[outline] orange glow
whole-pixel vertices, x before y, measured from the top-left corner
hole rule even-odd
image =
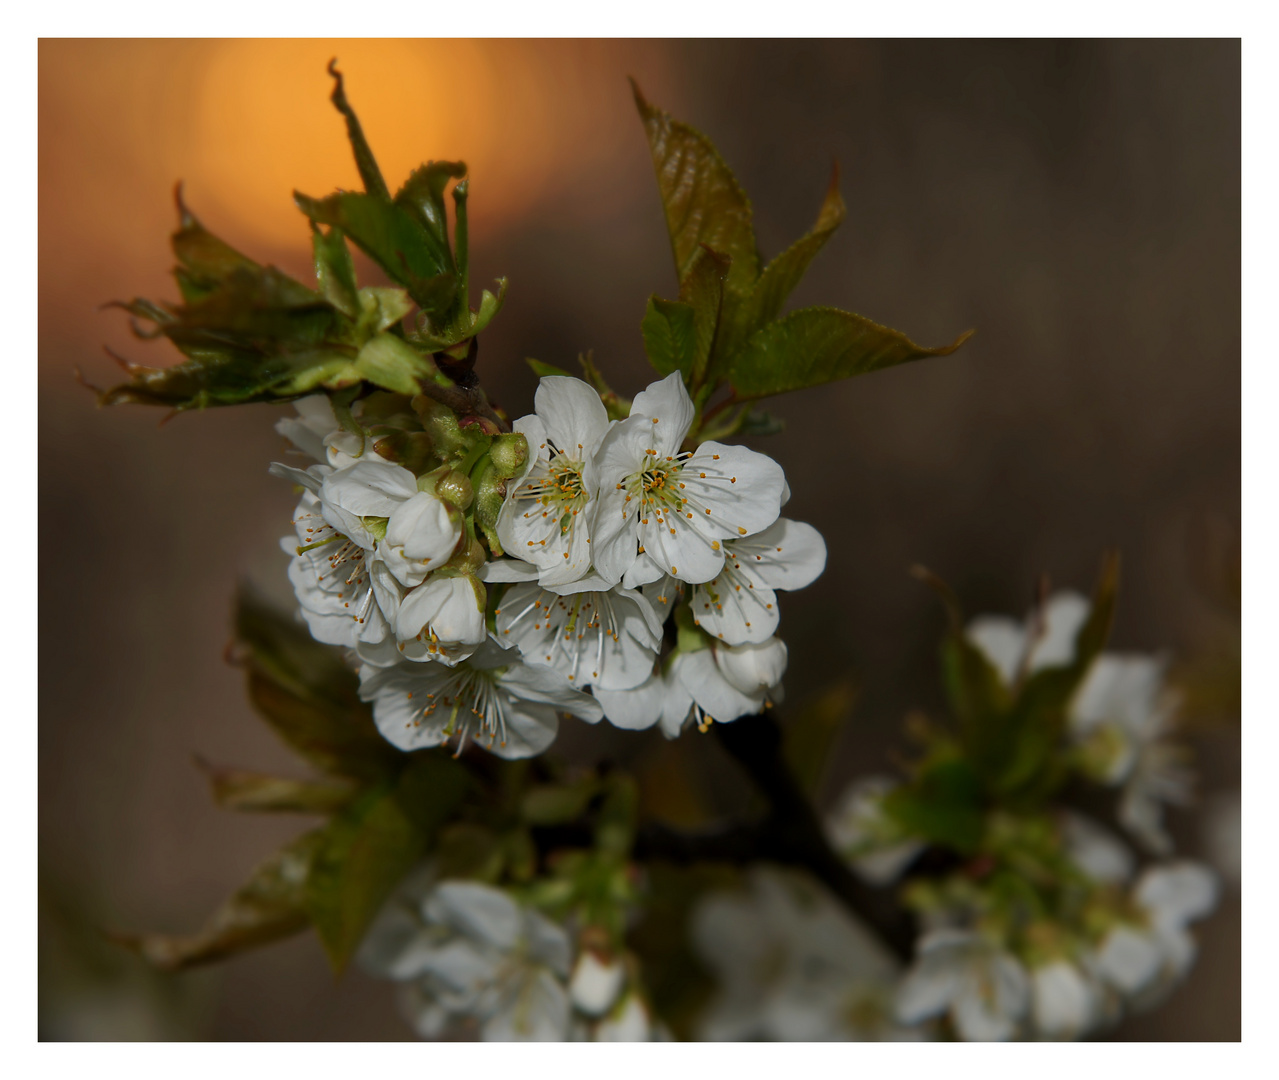
[[[43,341],[71,340],[94,351],[124,327],[94,314],[98,304],[113,297],[172,295],[166,239],[173,226],[172,186],[182,179],[189,205],[215,232],[251,255],[301,273],[308,262],[308,228],[290,198],[294,189],[316,196],[360,185],[342,119],[331,104],[326,62],[336,55],[351,99],[392,190],[428,158],[463,159],[471,169],[471,235],[479,242],[527,217],[587,220],[651,191],[641,137],[624,76],[635,73],[652,93],[665,89],[666,52],[654,43],[591,41],[341,40],[45,40],[39,44],[40,298]]]

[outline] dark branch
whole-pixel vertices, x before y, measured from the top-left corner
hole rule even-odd
[[[911,917],[886,890],[876,889],[860,881],[830,845],[812,805],[784,761],[780,729],[771,714],[761,714],[713,726],[723,746],[751,778],[769,803],[769,815],[757,822],[701,832],[682,832],[653,822],[640,827],[634,854],[640,860],[664,859],[677,863],[721,861],[740,865],[754,861],[770,861],[806,869],[830,889],[840,901],[881,936],[887,945],[903,960],[911,957],[916,933]]]

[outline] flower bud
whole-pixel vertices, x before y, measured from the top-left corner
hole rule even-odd
[[[468,510],[474,499],[474,490],[469,478],[463,473],[453,469],[435,482],[435,493],[441,499],[449,503],[461,511]]]
[[[607,1012],[615,1002],[624,982],[625,974],[623,964],[618,960],[606,960],[589,949],[582,952],[572,973],[569,988],[570,996],[576,1008],[587,1016],[598,1017]]]
[[[715,659],[720,671],[731,684],[744,693],[750,695],[769,690],[780,682],[786,670],[788,659],[787,647],[778,637],[770,637],[766,642],[736,646],[720,646],[715,649]]]
[[[496,436],[489,451],[491,460],[498,478],[505,479],[513,477],[523,469],[528,457],[528,447],[525,435],[518,433],[509,433]]]

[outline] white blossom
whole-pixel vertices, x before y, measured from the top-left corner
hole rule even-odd
[[[488,636],[484,613],[485,593],[482,585],[469,575],[445,576],[434,574],[427,581],[406,593],[394,617],[400,655],[412,661],[436,661],[452,666],[472,655]]]
[[[1090,605],[1084,597],[1074,592],[1062,591],[1050,596],[1041,608],[1032,610],[1023,623],[1004,616],[983,615],[973,619],[966,628],[966,636],[980,648],[1008,685],[1012,685],[1020,675],[1028,675],[1045,668],[1069,665],[1075,654],[1075,639],[1087,618]]]
[[[625,965],[620,959],[600,957],[593,949],[583,949],[575,963],[569,985],[570,997],[575,1008],[589,1017],[600,1017],[611,1009],[618,1000],[626,981]]]
[[[820,534],[810,525],[781,518],[762,532],[735,540],[724,540],[724,566],[711,581],[695,585],[690,602],[695,623],[708,633],[731,645],[763,642],[776,631],[779,620],[775,589],[793,590],[805,587],[820,575],[826,564],[826,546]]]
[[[591,519],[599,483],[594,462],[594,452],[609,426],[607,414],[597,392],[580,379],[548,376],[540,381],[535,397],[535,413],[517,420],[513,429],[526,437],[530,451],[524,474],[509,484],[507,497],[497,520],[497,533],[506,553],[536,566],[543,586],[561,585],[580,579],[591,567]]]
[[[1093,1029],[1102,1015],[1103,990],[1081,967],[1064,959],[1055,959],[1030,971],[1032,1001],[1031,1018],[1037,1036],[1051,1040],[1071,1040],[1079,1038]]]
[[[404,983],[405,991],[401,999],[417,1031],[425,1037],[438,1037],[459,1020],[477,1021],[485,1041],[550,1041],[566,1039],[571,1019],[566,985],[571,949],[566,931],[536,912],[517,904],[504,891],[475,882],[449,881],[432,886],[429,875],[420,875],[406,882],[378,916],[361,947],[359,959],[369,972]]]
[[[609,587],[603,580],[592,574],[570,585],[560,586],[552,591],[532,582],[514,585],[503,597],[496,614],[496,634],[503,644],[516,646],[529,663],[552,665],[577,688],[591,686],[606,690],[631,690],[649,677],[662,641],[661,621],[647,600],[637,591]]]
[[[898,966],[874,937],[814,882],[794,874],[758,866],[750,872],[747,892],[715,892],[700,900],[692,919],[692,940],[698,954],[718,977],[719,990],[699,1022],[700,1038],[721,1041],[757,1038],[782,1041],[882,1040],[919,1038],[919,1033],[898,1027],[891,1016],[891,988]]]
[[[882,798],[899,785],[887,777],[872,776],[859,779],[847,787],[826,820],[827,832],[835,849],[843,855],[858,874],[872,884],[887,885],[895,881],[926,845],[922,841],[904,835],[901,829],[882,809]]]
[[[1138,880],[1131,897],[1145,919],[1142,923],[1122,922],[1109,931],[1097,951],[1097,966],[1102,978],[1139,1007],[1152,1003],[1178,982],[1191,968],[1198,950],[1188,925],[1208,915],[1217,906],[1218,884],[1215,874],[1202,865],[1185,860],[1149,868]]]
[[[490,639],[464,660],[452,667],[433,662],[406,662],[380,669],[367,664],[360,670],[360,697],[373,703],[375,721],[381,734],[403,751],[440,745],[456,737],[459,752],[469,738],[500,757],[512,759],[538,755],[552,743],[558,730],[558,711],[566,711],[592,723],[602,718],[601,706],[590,696],[572,688],[563,675],[551,668],[526,664],[515,650],[506,650]]]
[[[944,928],[927,933],[919,940],[914,964],[898,989],[897,1016],[902,1023],[914,1024],[948,1012],[957,1034],[966,1041],[1003,1041],[1014,1037],[1030,1005],[1030,980],[1024,967],[1013,955],[975,931]]]
[[[1132,852],[1118,837],[1090,817],[1071,811],[1065,811],[1061,818],[1062,837],[1067,851],[1071,858],[1085,874],[1101,884],[1122,885],[1131,878],[1135,861]]]
[[[356,463],[373,451],[374,438],[341,427],[334,412],[330,398],[325,394],[316,394],[293,402],[298,417],[284,417],[277,421],[275,428],[300,451],[310,456],[320,463],[339,469]],[[357,401],[351,407],[352,416],[358,420],[363,402]]]
[[[781,467],[766,456],[742,447],[707,441],[690,453],[680,449],[694,418],[694,408],[678,372],[636,395],[629,418],[613,425],[602,440],[595,457],[601,487],[591,528],[594,568],[608,581],[632,588],[657,580],[665,573],[690,583],[711,581],[724,565],[723,541],[763,531],[779,517],[784,478]]]
[[[333,528],[323,515],[320,494],[324,480],[331,471],[328,466],[314,465],[305,471],[277,464],[270,469],[273,474],[293,481],[304,489],[293,519],[295,535],[282,538],[281,548],[292,557],[288,572],[301,612],[314,638],[321,642],[367,651],[372,656],[394,656],[393,621],[402,590],[373,548],[365,548]]]
[[[1163,804],[1186,805],[1190,800],[1194,775],[1185,767],[1183,751],[1166,740],[1176,713],[1177,699],[1164,685],[1165,661],[1156,657],[1103,654],[1096,659],[1071,703],[1069,716],[1072,734],[1080,745],[1088,768],[1101,782],[1124,785],[1118,815],[1120,823],[1152,851],[1165,855],[1173,846],[1163,826]]]

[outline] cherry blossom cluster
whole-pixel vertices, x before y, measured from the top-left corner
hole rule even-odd
[[[400,1008],[421,1038],[436,1038],[471,1027],[486,1041],[649,1041],[670,1039],[634,983],[634,960],[609,954],[500,889],[474,881],[441,880],[429,862],[410,874],[383,908],[361,946],[359,961],[369,974],[398,982]]]
[[[278,464],[271,471],[301,487],[293,534],[283,541],[300,610],[317,640],[349,648],[360,665],[361,696],[372,703],[379,731],[405,750],[471,740],[505,758],[539,755],[556,738],[559,712],[632,730],[657,726],[672,739],[689,723],[728,722],[779,701],[788,652],[778,636],[778,590],[802,588],[825,569],[826,546],[814,528],[779,516],[789,493],[781,467],[762,453],[713,441],[685,448],[695,409],[678,373],[639,393],[625,419],[610,420],[597,391],[577,378],[546,377],[538,385],[534,413],[513,424],[528,446],[523,469],[510,478],[487,552],[463,514],[473,493],[448,466],[418,474],[378,453],[381,447],[356,424],[340,425],[326,396],[304,399],[279,430],[317,462],[304,470]]]
[[[922,923],[914,962],[896,992],[896,1020],[925,1030],[945,1016],[955,1034],[966,1040],[1074,1039],[1114,1025],[1126,1012],[1155,1006],[1185,977],[1195,960],[1197,945],[1188,927],[1215,909],[1219,888],[1216,876],[1205,866],[1181,858],[1152,863],[1138,873],[1134,850],[1102,824],[1080,813],[1061,808],[1015,821],[1009,814],[987,823],[988,845],[994,852],[948,878],[908,882],[905,895]],[[1118,789],[1118,823],[1148,852],[1163,859],[1173,848],[1162,822],[1163,804],[1187,802],[1192,781],[1179,748],[1167,739],[1178,703],[1163,681],[1164,661],[1149,656],[1102,653],[1092,663],[1068,707],[1065,758],[1088,779]],[[887,777],[865,777],[848,786],[826,823],[830,839],[861,877],[880,887],[901,880],[926,847],[882,809],[896,783]],[[1075,593],[1061,592],[1023,621],[983,615],[965,629],[1007,685],[1033,672],[1071,662],[1076,635],[1088,616],[1089,602]],[[1017,864],[1001,871],[1000,851],[1016,852]]]

